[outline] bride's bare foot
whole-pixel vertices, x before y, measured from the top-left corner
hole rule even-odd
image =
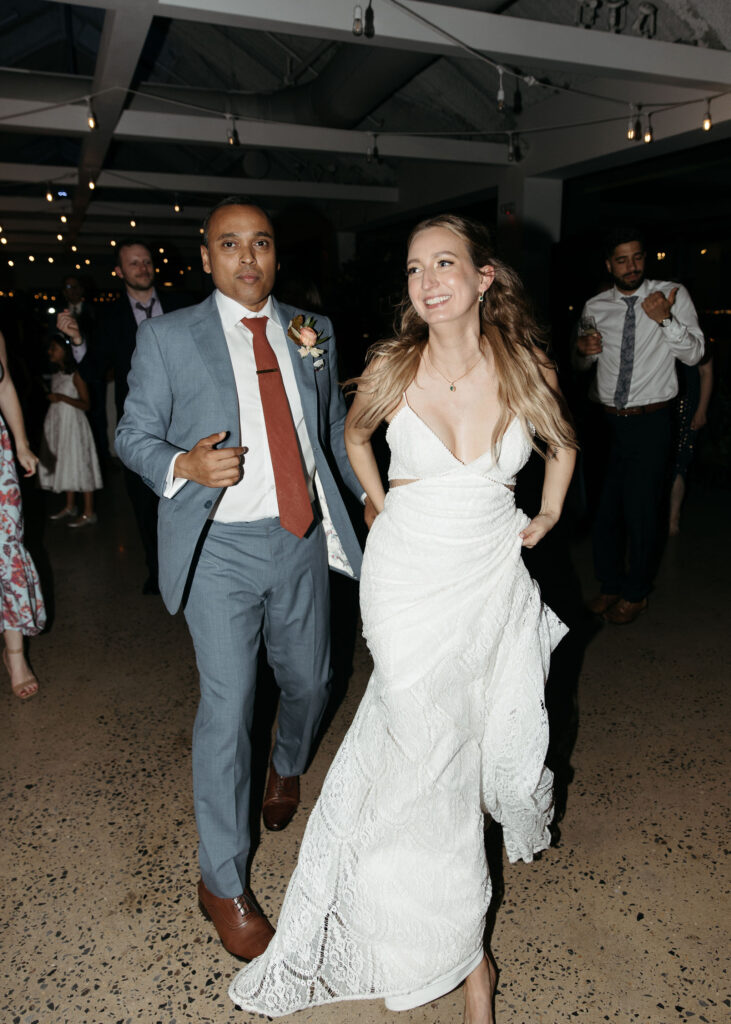
[[[495,1024],[494,1009],[494,997],[497,979],[497,968],[489,952],[474,971],[465,979],[465,1009],[464,1024]]]

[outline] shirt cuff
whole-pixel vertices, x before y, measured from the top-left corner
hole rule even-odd
[[[174,469],[176,461],[183,452],[177,452],[173,457],[169,466],[164,485],[162,496],[166,498],[172,498],[180,491],[187,481],[185,478],[179,478],[174,476]]]
[[[73,343],[71,345],[71,349],[74,359],[78,364],[83,359],[87,352],[87,346],[86,341],[82,340],[78,345]]]

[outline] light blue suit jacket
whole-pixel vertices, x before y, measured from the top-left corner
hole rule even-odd
[[[233,447],[241,445],[238,402],[232,364],[214,295],[200,304],[141,322],[129,377],[129,390],[123,416],[117,428],[115,446],[121,460],[161,497],[171,460],[177,452],[188,451],[202,438],[227,428],[231,433],[218,447]],[[359,498],[363,492],[348,462],[344,442],[345,404],[339,387],[335,342],[331,321],[316,314],[319,332],[331,339],[317,345],[324,350],[322,365],[316,370],[312,357],[302,358],[292,342],[290,355],[299,390],[305,423],[332,522],[354,574],[359,575],[362,553],[339,490],[344,483]],[[201,534],[221,490],[188,481],[172,499],[161,498],[158,515],[159,585],[163,599],[171,614],[179,608]],[[290,320],[302,311],[273,301],[273,309],[286,333]]]

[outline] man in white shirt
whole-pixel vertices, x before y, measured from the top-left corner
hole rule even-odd
[[[319,316],[308,334],[300,311],[277,302],[271,294],[277,268],[273,228],[265,211],[233,196],[214,208],[205,221],[201,252],[204,270],[213,276],[215,293],[200,305],[142,322],[139,328],[124,413],[115,437],[120,458],[159,495],[159,577],[162,596],[172,614],[182,605],[196,650],[201,696],[193,737],[194,800],[199,834],[200,900],[228,951],[249,960],[264,951],[273,931],[248,887],[251,725],[260,638],[281,691],[277,733],[264,802],[264,824],[274,831],[285,827],[297,808],[301,775],[326,703],[330,674],[328,563],[351,576],[359,575],[361,551],[339,490],[345,484],[360,498],[361,489],[346,458],[343,431],[346,409],[340,392],[332,324]]]
[[[645,244],[637,228],[619,227],[610,234],[605,247],[606,267],[614,281],[613,287],[591,298],[583,308],[574,361],[579,370],[597,366],[590,397],[601,406],[608,439],[607,467],[594,527],[594,564],[601,591],[588,607],[613,624],[630,624],[646,607],[661,547],[671,442],[671,409],[678,390],[675,359],[692,366],[701,360],[705,343],[689,293],[681,284],[645,279]]]

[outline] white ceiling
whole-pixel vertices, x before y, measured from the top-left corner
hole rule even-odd
[[[586,171],[646,159],[648,155],[696,147],[731,136],[731,5],[725,0],[658,0],[655,38],[639,35],[640,0],[628,0],[621,33],[608,31],[608,4],[600,4],[595,25],[588,29],[575,25],[580,0],[466,0],[436,3],[413,0],[373,0],[375,37],[354,38],[352,0],[207,0],[203,11],[199,0],[84,0],[72,5],[49,0],[3,0],[0,17],[0,217],[8,243],[2,255],[30,246],[49,253],[76,242],[90,252],[108,247],[110,235],[125,232],[131,213],[158,237],[192,238],[205,208],[227,193],[246,192],[274,212],[291,203],[311,203],[342,229],[353,229],[440,202],[445,204],[496,187],[507,170],[510,132],[523,157],[510,173],[565,179]],[[653,113],[654,144],[628,143],[625,134],[631,103]],[[62,206],[42,198],[48,182],[70,193]],[[498,64],[505,67],[506,109],[497,111]],[[706,134],[700,126],[709,96],[714,127]],[[85,96],[91,96],[98,127],[89,132]],[[226,135],[234,125],[242,145],[229,146]],[[181,214],[171,213],[175,196],[184,205]],[[523,110],[513,110],[517,82]],[[61,209],[69,219],[59,232]]]

